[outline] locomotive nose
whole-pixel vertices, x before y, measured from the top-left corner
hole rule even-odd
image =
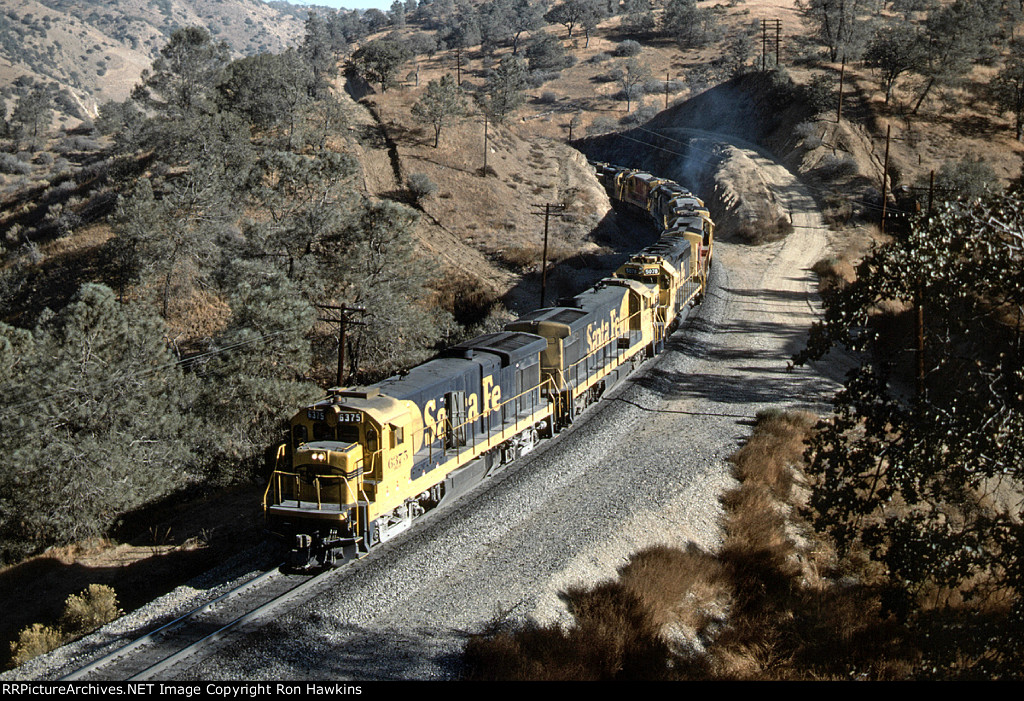
[[[348,498],[342,493],[336,503],[342,506],[355,500],[363,470],[363,458],[362,445],[329,441],[322,441],[303,445],[296,450],[295,463],[300,474],[306,482],[317,481],[322,490],[334,486],[345,488],[341,492],[347,492]]]

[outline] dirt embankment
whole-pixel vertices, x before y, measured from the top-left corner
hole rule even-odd
[[[553,214],[548,222],[548,301],[581,291],[617,266],[613,258],[636,248],[636,240],[617,226],[610,202],[583,155],[562,141],[534,135],[526,122],[487,123],[471,116],[443,128],[435,148],[433,128],[414,122],[410,116],[416,95],[412,91],[390,90],[384,94],[369,94],[349,104],[355,145],[362,167],[361,185],[370,196],[401,201],[421,211],[417,233],[425,261],[439,270],[441,298],[468,298],[474,296],[500,304],[515,314],[534,308],[539,301],[541,260],[544,247],[545,208]],[[411,184],[413,178],[430,186],[431,192],[418,196]]]
[[[770,75],[752,74],[728,81],[658,115],[648,123],[627,132],[580,140],[577,145],[589,157],[663,174],[672,172],[680,182],[704,199],[714,217],[719,235],[732,235],[792,221],[783,201],[761,170],[739,146],[756,152],[765,150],[757,144],[770,143],[783,149],[777,156],[790,167],[802,160],[791,153],[806,151],[801,141],[786,142],[784,135],[792,131],[794,124],[810,119],[811,111],[799,102],[791,99],[792,87],[775,83]]]

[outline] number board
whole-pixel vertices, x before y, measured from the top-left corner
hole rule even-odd
[[[338,415],[338,423],[359,423],[361,420],[361,414],[358,412],[340,412]]]
[[[307,419],[315,421],[325,421],[325,411],[321,409],[314,409],[310,408],[312,409],[307,409]]]

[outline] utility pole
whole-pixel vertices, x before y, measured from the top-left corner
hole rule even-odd
[[[339,324],[337,379],[337,386],[342,388],[344,375],[344,353],[346,328],[348,324],[361,325],[367,325],[361,321],[356,321],[351,318],[351,314],[365,314],[366,310],[362,307],[352,307],[344,305],[326,305],[316,304],[318,309],[339,311],[339,318],[327,317],[320,317],[320,321]]]
[[[781,27],[781,20],[777,19],[775,21],[774,19],[776,31],[776,67],[777,69],[780,65]]]
[[[762,51],[761,72],[766,72],[767,33],[767,20],[761,20],[762,36]]]
[[[544,227],[544,239],[542,259],[542,274],[540,300],[540,307],[544,307],[546,298],[546,286],[547,258],[549,234],[549,221],[552,216],[559,217],[564,216],[559,212],[552,214],[552,209],[560,210],[564,210],[565,206],[560,204],[555,204],[547,203],[543,205]],[[540,205],[532,205],[539,210]],[[539,211],[534,213],[540,215]]]
[[[582,111],[576,111],[570,119],[568,123],[568,129],[569,133],[568,137],[568,141],[572,143],[573,137],[573,128],[579,126],[582,122]]]
[[[888,169],[891,135],[891,125],[887,125],[886,145],[882,176],[882,205],[881,222],[880,227],[883,234],[885,233],[885,227],[887,204]]]
[[[781,19],[766,20],[768,19],[761,19],[762,35],[762,56],[761,69],[764,73],[767,68],[767,57],[769,40],[768,37],[768,31],[769,25],[773,26],[775,30],[775,52],[776,68],[780,65],[781,22]]]
[[[844,53],[841,65],[839,87],[837,114],[837,123],[841,122],[844,84],[845,64],[846,57]]]

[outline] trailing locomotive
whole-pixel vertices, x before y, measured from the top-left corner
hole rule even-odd
[[[504,331],[463,342],[403,374],[361,389],[335,389],[291,418],[288,438],[280,444],[263,503],[269,531],[291,544],[291,566],[330,565],[365,554],[370,548],[408,529],[418,515],[472,488],[503,465],[531,451],[540,439],[552,437],[641,363],[661,351],[667,338],[705,291],[712,253],[714,225],[702,201],[675,183],[642,172],[599,163],[594,165],[612,200],[649,217],[662,231],[659,241],[632,256],[614,275],[555,307],[536,310],[507,325]]]

